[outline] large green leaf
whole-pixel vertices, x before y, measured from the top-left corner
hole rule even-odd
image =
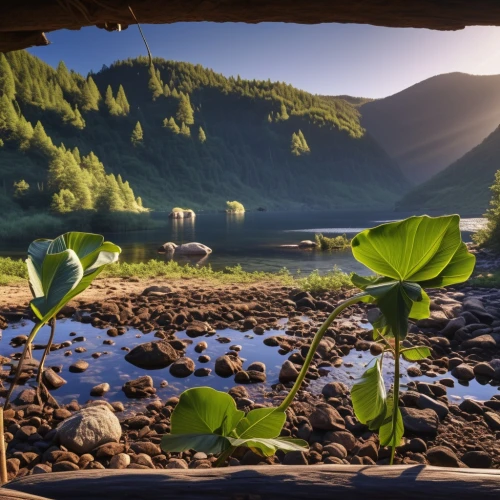
[[[109,242],[104,242],[103,236],[91,233],[75,232],[70,232],[64,234],[53,240],[48,250],[48,253],[55,253],[60,252],[66,249],[71,249],[75,251],[81,261],[84,271],[92,270],[102,265],[108,264],[116,261],[121,250],[120,247]],[[101,256],[102,253],[106,254]]]
[[[458,215],[433,218],[427,216],[411,217],[402,221],[385,224],[361,232],[352,241],[352,250],[356,259],[378,274],[400,281],[411,281],[416,282],[429,280],[438,277],[451,261],[461,244],[461,238]]]
[[[271,439],[257,438],[242,439],[234,438],[228,438],[232,446],[238,447],[243,446],[250,448],[255,452],[263,456],[271,456],[275,454],[278,449],[284,451],[285,453],[291,451],[303,451],[308,449],[308,443],[305,441],[300,439],[280,437],[280,438]]]
[[[179,401],[171,417],[171,434],[216,434],[222,436],[229,436],[244,416],[244,412],[237,410],[234,400],[229,394],[218,391],[208,387],[200,387],[187,390],[181,394]]]
[[[279,408],[259,408],[251,411],[241,420],[239,422],[235,430],[235,435],[239,438],[245,439],[246,438],[275,438],[280,435],[280,433],[286,420],[286,413],[277,409]]]
[[[361,423],[369,426],[371,430],[378,430],[380,418],[385,418],[387,405],[386,398],[386,392],[383,378],[381,370],[382,362],[382,358],[377,358],[373,366],[369,367],[363,374],[359,380],[354,384],[351,391],[351,395],[353,406],[356,416]]]
[[[420,318],[428,316],[430,302],[427,295],[418,284],[408,282],[390,281],[368,286],[365,289],[365,296],[360,300],[371,302],[375,302],[378,306],[382,314],[377,323],[373,325],[375,330],[379,333],[393,336],[401,340],[406,336],[408,328],[408,319],[412,314]]]
[[[431,353],[430,349],[425,346],[410,347],[412,348],[403,349],[400,351],[403,357],[408,361],[416,361],[430,357]]]
[[[404,426],[402,416],[399,407],[394,411],[394,398],[392,393],[389,393],[387,400],[385,419],[379,429],[380,446],[385,446],[396,447],[400,445],[404,432]]]
[[[464,282],[471,276],[475,266],[476,256],[469,252],[465,243],[462,243],[457,250],[448,264],[437,277],[420,282],[420,286],[428,288],[436,288]]]
[[[43,296],[36,297],[31,302],[31,306],[35,314],[41,321],[46,322],[56,314],[67,302],[64,297],[77,287],[83,276],[83,269],[79,260],[76,254],[73,250],[66,250],[56,254],[47,254],[44,259],[42,268],[41,281]]]
[[[37,239],[30,244],[28,248],[28,258],[31,262],[33,267],[36,271],[41,281],[41,279],[43,261],[50,245],[53,240],[43,239]]]
[[[167,434],[162,437],[161,444],[162,449],[167,452],[182,452],[190,450],[200,451],[209,454],[207,453],[217,454],[222,452],[231,446],[230,441],[226,437],[215,434],[180,434],[176,435],[172,434]]]

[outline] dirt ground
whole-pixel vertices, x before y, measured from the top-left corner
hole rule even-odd
[[[246,290],[256,287],[261,291],[271,291],[282,286],[272,282],[244,283],[239,284],[229,283],[219,283],[211,281],[198,279],[165,279],[160,277],[148,279],[110,278],[98,279],[74,301],[68,305],[76,305],[84,303],[104,301],[108,299],[118,299],[127,296],[141,294],[144,289],[150,286],[169,286],[173,291],[190,290],[205,291],[218,289],[222,292],[231,290],[234,294],[239,290]],[[32,297],[28,284],[19,284],[0,286],[0,310],[27,308]]]

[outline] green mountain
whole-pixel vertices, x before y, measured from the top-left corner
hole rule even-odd
[[[362,124],[388,153],[393,158],[397,161],[405,175],[415,182],[423,182],[447,167],[483,141],[500,122],[500,75],[477,76],[460,73],[451,73],[436,76],[416,84],[392,96],[363,104],[359,109],[362,115]]]
[[[228,78],[197,65],[154,59],[154,66],[146,57],[118,62],[86,77],[68,70],[62,62],[55,70],[27,52],[13,52],[0,56],[0,170],[3,188],[0,194],[0,205],[6,210],[45,210],[55,215],[75,212],[144,212],[143,206],[159,210],[168,210],[173,206],[187,206],[197,209],[222,209],[227,199],[237,199],[249,208],[260,206],[272,208],[334,208],[389,206],[408,185],[397,165],[361,126],[359,111],[343,99],[323,99],[283,83]]]
[[[396,205],[398,210],[433,210],[464,213],[475,213],[480,214],[484,212],[488,206],[491,195],[490,187],[494,181],[496,172],[500,167],[500,127],[497,127],[484,141],[440,173],[415,188],[403,197]]]

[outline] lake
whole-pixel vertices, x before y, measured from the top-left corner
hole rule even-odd
[[[214,252],[202,260],[196,259],[183,259],[178,261],[202,265],[210,264],[216,271],[239,264],[247,271],[261,271],[276,272],[285,267],[295,274],[299,270],[306,275],[316,269],[323,273],[337,266],[347,272],[365,273],[365,268],[354,260],[350,250],[329,252],[322,252],[313,250],[283,249],[279,245],[297,243],[305,239],[314,239],[314,234],[320,232],[329,236],[345,234],[350,238],[363,229],[396,219],[404,218],[415,214],[389,211],[356,212],[352,211],[305,211],[301,212],[248,212],[244,214],[230,215],[224,213],[198,214],[194,220],[167,220],[165,229],[108,234],[107,238],[121,246],[123,250],[120,260],[135,263],[156,259],[161,260],[167,258],[157,253],[158,247],[169,240],[178,244],[195,241],[208,245]],[[0,255],[25,258],[27,243],[0,247]],[[462,220],[464,241],[470,241],[471,232],[477,229],[484,219],[466,218]]]

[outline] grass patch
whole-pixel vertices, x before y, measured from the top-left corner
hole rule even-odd
[[[277,273],[273,273],[258,271],[250,272],[244,271],[240,265],[226,268],[222,271],[215,271],[209,266],[200,267],[189,265],[182,265],[174,261],[167,261],[151,260],[147,262],[134,264],[123,262],[116,263],[106,268],[100,277],[132,278],[145,279],[159,278],[170,279],[202,279],[220,283],[245,283],[270,282],[284,286],[294,286],[310,292],[319,293],[326,291],[353,288],[349,275],[336,268],[324,275],[320,275],[318,271],[313,271],[310,275],[302,277],[299,272],[295,277],[285,267]],[[10,258],[0,258],[0,286],[10,285],[23,282],[27,284],[28,275],[26,265],[22,259],[14,260]]]
[[[494,288],[500,288],[500,271],[496,271],[492,272],[487,272],[481,273],[475,276],[469,280],[468,284],[475,287]]]
[[[312,272],[307,276],[302,278],[297,278],[295,285],[305,291],[313,293],[322,293],[328,291],[344,289],[352,289],[354,287],[351,281],[351,275],[347,274],[335,266],[334,269],[323,275],[318,274],[320,272],[316,270]]]
[[[327,237],[322,234],[316,234],[315,236],[316,248],[323,251],[340,250],[344,249],[350,246],[351,240],[347,238],[345,234],[333,237]]]
[[[0,258],[0,286],[9,285],[19,283],[26,282],[28,275],[26,264],[23,260],[14,260],[10,258]]]
[[[165,262],[153,259],[145,263],[137,263],[135,264],[120,262],[108,267],[102,274],[103,277],[118,277],[122,278],[135,277],[141,279],[148,279],[158,277],[169,279],[188,279],[192,278],[212,280],[224,283],[250,283],[262,281],[270,281],[277,282],[284,285],[294,285],[294,279],[290,272],[285,269],[277,273],[270,273],[258,271],[250,272],[244,271],[241,266],[227,267],[222,271],[215,271],[209,266],[198,267],[187,264],[182,265],[174,261]]]

